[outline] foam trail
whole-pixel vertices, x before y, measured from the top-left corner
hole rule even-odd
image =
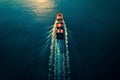
[[[69,80],[70,80],[70,66],[69,63],[70,65],[69,60],[69,56],[68,43],[68,33],[65,22],[64,24],[65,32],[65,39],[66,51],[66,79]]]
[[[51,80],[52,80],[53,76],[54,64],[53,66],[54,62],[54,55],[55,57],[54,53],[55,41],[55,27],[54,26],[56,25],[53,25],[52,31],[52,35],[51,38],[52,36],[51,42],[51,46],[50,47],[51,53],[49,59],[49,70],[48,79]]]

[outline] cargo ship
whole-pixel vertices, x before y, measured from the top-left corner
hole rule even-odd
[[[64,27],[64,23],[63,14],[62,13],[58,13],[56,16],[56,21],[55,25],[56,29],[55,27],[56,32],[55,30],[56,34],[56,38],[59,39],[64,39],[65,32]]]

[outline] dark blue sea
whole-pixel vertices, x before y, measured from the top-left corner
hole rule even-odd
[[[59,12],[63,13],[65,22],[68,30],[69,30],[68,34],[69,44],[70,65],[71,75],[71,80],[120,80],[120,34],[120,0],[0,0],[0,80],[48,80],[48,65],[50,50],[50,41],[47,42],[48,46],[44,48],[48,39],[47,36],[51,33],[47,33],[51,30],[54,23],[56,14]],[[42,54],[45,53],[46,55]]]

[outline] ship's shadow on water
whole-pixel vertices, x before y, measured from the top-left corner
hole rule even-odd
[[[81,0],[26,0],[0,0],[0,80],[48,80],[48,67],[50,50],[51,38],[50,40],[51,34],[50,36],[52,26],[54,23],[55,17],[58,12],[62,12],[67,26],[68,32],[68,42],[69,40],[68,47],[69,51],[70,59],[71,80],[119,80],[120,66],[119,61],[120,63],[119,55],[120,51],[119,47],[120,43],[120,16],[119,17],[120,11],[120,1],[118,0]]]

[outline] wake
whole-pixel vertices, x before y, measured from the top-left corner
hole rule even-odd
[[[65,37],[64,39],[56,39],[55,27],[57,26],[53,25],[52,32],[51,30],[52,34],[51,39],[51,43],[50,50],[51,50],[49,58],[49,70],[48,79],[51,80],[70,80],[70,69],[69,58],[68,43],[68,34],[65,22],[64,23]]]

